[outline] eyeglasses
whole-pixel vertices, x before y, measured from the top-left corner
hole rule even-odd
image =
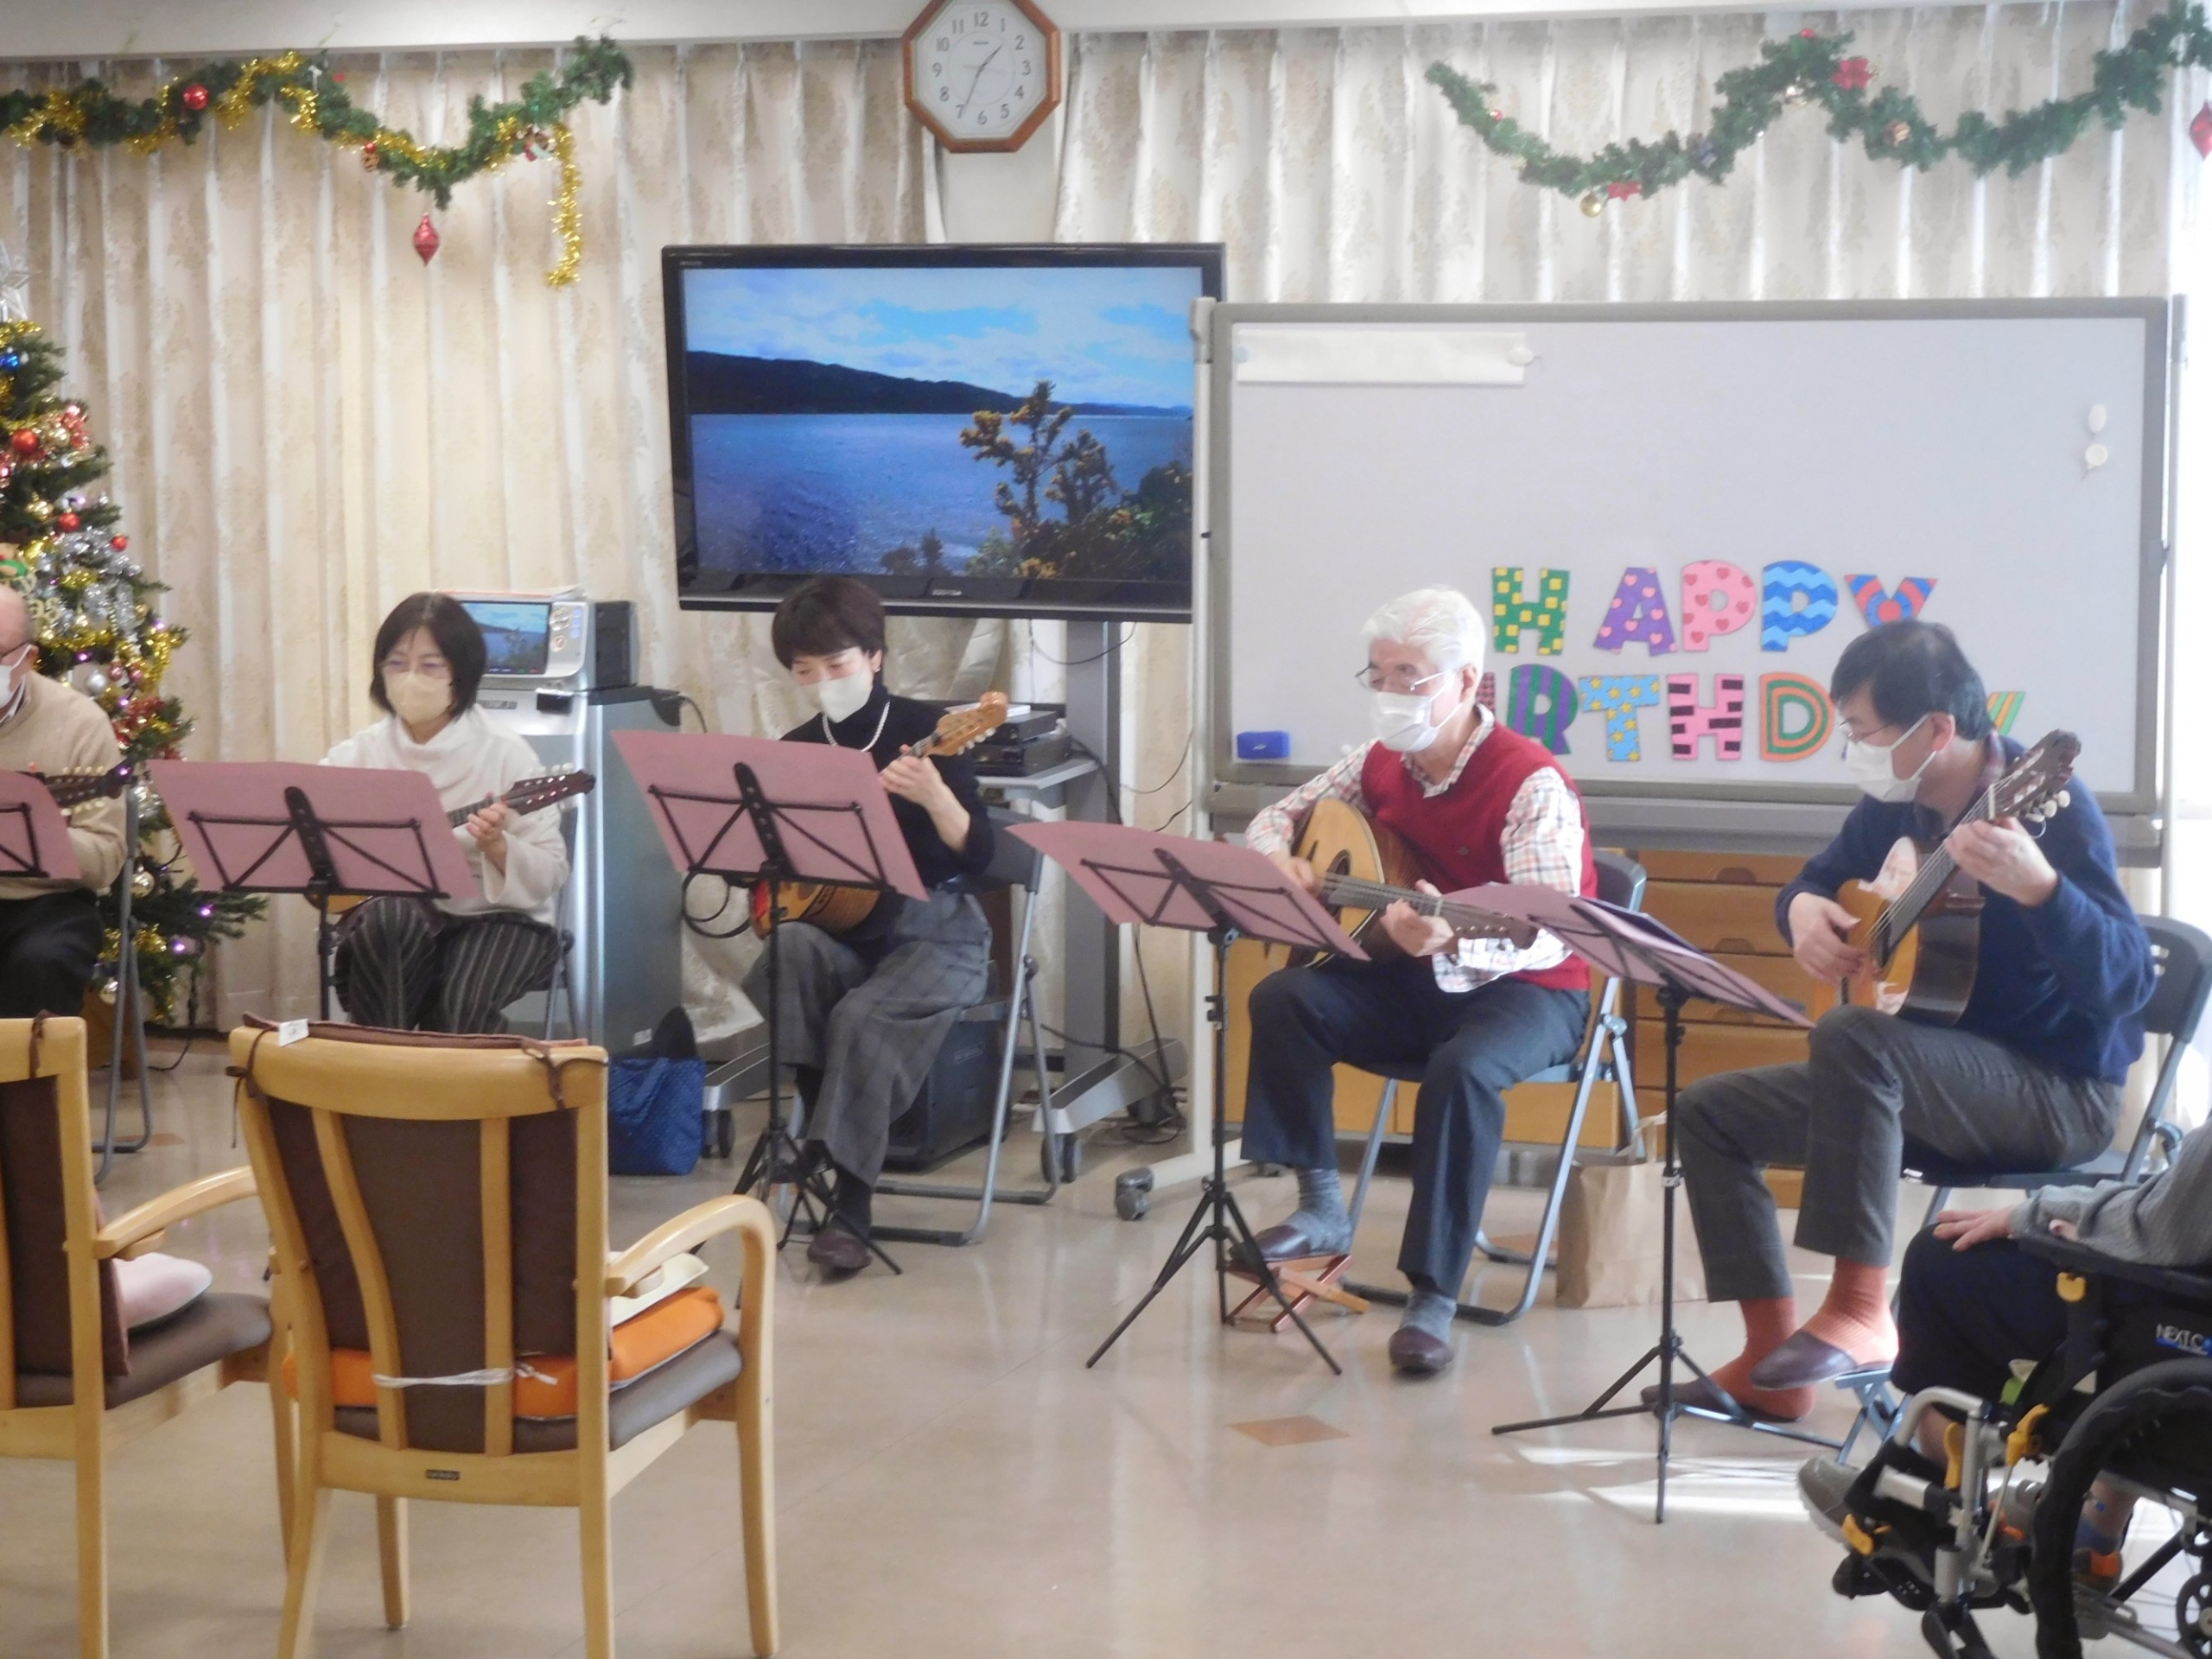
[[[439,658],[424,658],[411,662],[404,657],[393,656],[386,658],[381,665],[383,671],[393,674],[404,674],[411,671],[431,681],[450,681],[452,671],[446,662]]]
[[[1414,695],[1452,671],[1437,671],[1416,678],[1402,670],[1379,671],[1370,665],[1356,671],[1355,681],[1370,692],[1386,692],[1401,695]]]

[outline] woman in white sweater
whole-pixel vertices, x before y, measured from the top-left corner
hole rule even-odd
[[[373,897],[346,913],[341,923],[333,971],[337,995],[354,1020],[372,1026],[455,1033],[497,1032],[500,1010],[524,991],[548,985],[560,947],[554,908],[569,868],[557,810],[518,816],[495,798],[544,767],[522,738],[493,726],[474,705],[487,654],[478,624],[456,601],[427,591],[405,598],[385,620],[376,638],[370,696],[387,717],[333,747],[325,765],[416,770],[429,776],[448,810],[492,799],[454,831],[477,880],[478,891],[434,901],[397,896]]]

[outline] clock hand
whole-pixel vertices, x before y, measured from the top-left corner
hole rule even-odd
[[[1004,48],[1002,41],[1000,46],[995,48],[978,66],[972,79],[969,93],[964,96],[958,112],[963,116],[966,109],[972,99],[982,74]]]

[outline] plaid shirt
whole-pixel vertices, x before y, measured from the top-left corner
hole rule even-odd
[[[1571,894],[1579,893],[1586,831],[1575,798],[1559,771],[1548,766],[1531,773],[1514,796],[1501,836],[1501,850],[1508,882],[1544,886]],[[1315,802],[1325,796],[1367,810],[1360,780],[1374,741],[1370,741],[1254,817],[1246,831],[1247,844],[1265,854],[1292,852],[1299,825]],[[1570,952],[1553,934],[1543,933],[1524,950],[1503,939],[1465,939],[1431,958],[1439,988],[1447,992],[1464,993],[1508,974],[1543,969],[1567,961]],[[1495,716],[1484,709],[1480,723],[1443,780],[1431,783],[1407,754],[1400,760],[1421,785],[1424,798],[1433,798],[1452,789],[1496,725]]]

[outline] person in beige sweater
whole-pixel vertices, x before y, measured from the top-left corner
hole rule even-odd
[[[0,1019],[79,1012],[97,963],[105,931],[94,896],[111,885],[125,862],[124,817],[120,800],[101,798],[71,810],[69,840],[79,870],[68,880],[12,875],[13,861],[0,856]],[[0,582],[0,770],[48,773],[106,771],[119,763],[121,753],[107,715],[97,703],[67,684],[41,677],[34,629],[26,602],[17,589]]]

